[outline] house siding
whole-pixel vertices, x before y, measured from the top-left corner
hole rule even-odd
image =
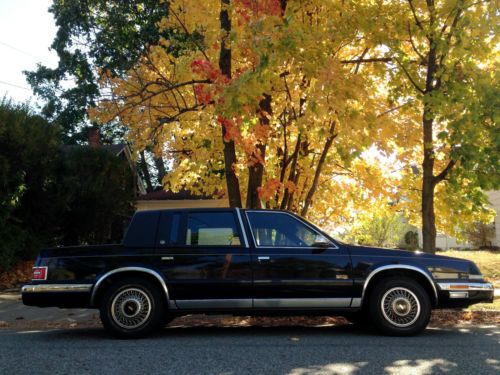
[[[486,192],[489,202],[494,210],[495,210],[496,214],[493,225],[494,225],[495,229],[495,236],[492,240],[493,247],[494,246],[500,246],[500,190],[495,190],[497,191],[490,191]]]

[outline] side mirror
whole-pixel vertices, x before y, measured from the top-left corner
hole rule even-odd
[[[314,242],[313,246],[318,247],[325,248],[330,246],[331,244],[331,243],[325,236],[321,235],[317,235],[315,238],[315,242]]]

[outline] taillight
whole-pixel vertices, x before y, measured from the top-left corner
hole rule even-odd
[[[33,274],[32,279],[35,280],[46,280],[47,278],[47,267],[33,267]]]

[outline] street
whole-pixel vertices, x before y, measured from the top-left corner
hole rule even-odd
[[[152,338],[140,340],[112,340],[101,328],[38,331],[6,330],[0,331],[0,374],[217,374],[221,375],[254,374],[288,374],[292,375],[325,374],[436,374],[442,373],[461,374],[491,374],[500,372],[500,328],[493,326],[480,328],[428,329],[422,335],[408,338],[385,337],[359,330],[351,325],[332,327],[303,328],[285,327],[191,327],[174,325],[160,332]]]

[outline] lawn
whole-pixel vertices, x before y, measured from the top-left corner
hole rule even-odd
[[[479,268],[484,276],[491,282],[496,282],[500,288],[500,280],[500,251],[485,251],[481,250],[477,251],[465,250],[450,250],[446,251],[441,251],[436,254],[443,255],[453,257],[461,258],[473,261]]]
[[[496,289],[500,289],[500,252],[488,251],[478,250],[480,251],[462,250],[450,250],[446,251],[441,251],[436,254],[471,260],[477,265],[488,281],[493,283]],[[493,304],[479,304],[471,306],[468,310],[476,311],[487,310],[495,310],[500,311],[500,298],[496,297]]]

